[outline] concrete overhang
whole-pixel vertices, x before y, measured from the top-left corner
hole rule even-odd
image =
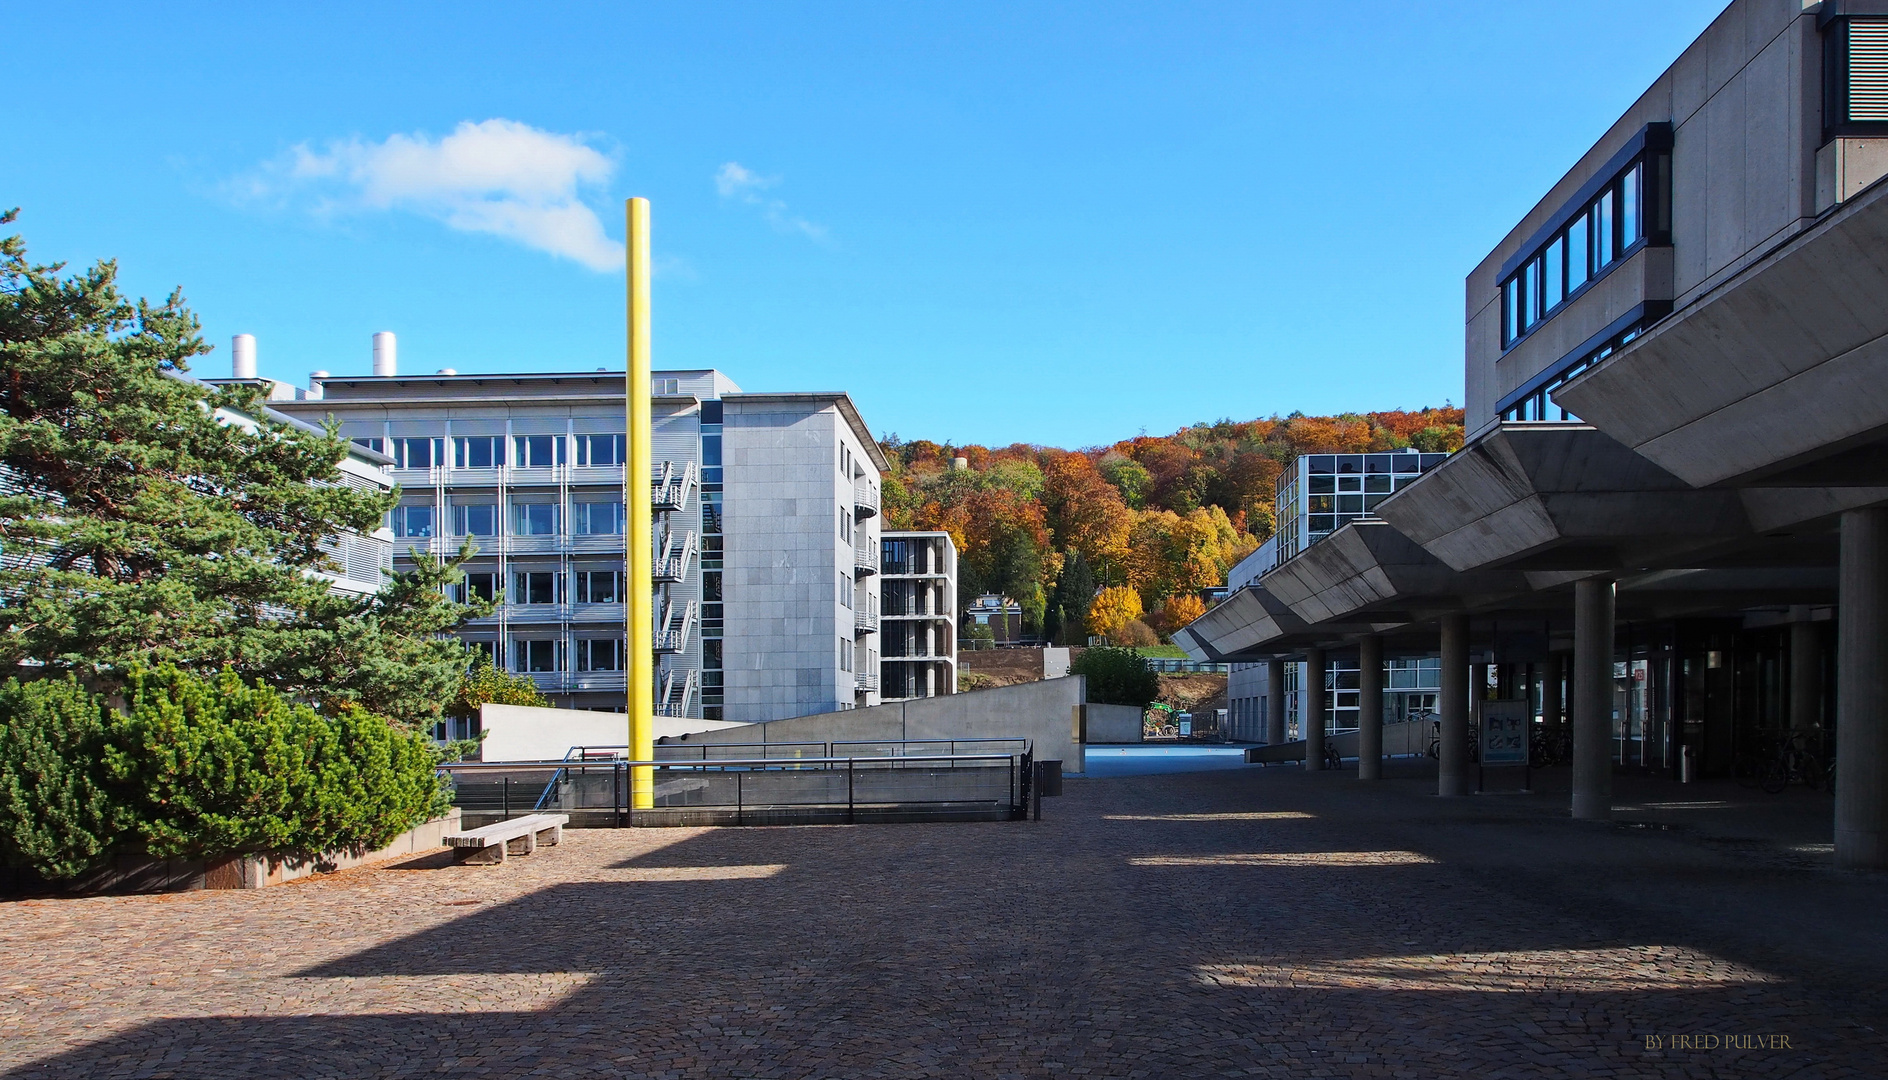
[[[1350,523],[1264,576],[1259,583],[1313,629],[1345,633],[1372,632],[1404,623],[1422,621],[1442,612],[1496,603],[1503,597],[1530,591],[1521,573],[1504,569],[1463,572],[1449,566],[1384,521],[1364,519]]]
[[[1305,625],[1286,605],[1269,594],[1261,585],[1253,583],[1235,592],[1198,618],[1174,634],[1174,641],[1198,661],[1228,662],[1245,657],[1271,656],[1277,649],[1264,647],[1270,645],[1289,647],[1289,641],[1304,633]]]
[[[1888,183],[1878,183],[1615,354],[1552,392],[1554,401],[1692,486],[1888,485],[1888,284]]]
[[[1888,499],[1888,488],[1694,488],[1588,424],[1507,424],[1455,455],[1377,507],[1376,514],[1451,567],[1463,571],[1499,567],[1530,571],[1610,571],[1742,565],[1788,565],[1821,562],[1820,544],[1810,538],[1829,529],[1840,511]]]

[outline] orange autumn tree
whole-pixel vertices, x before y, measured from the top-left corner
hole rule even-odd
[[[1163,627],[1176,627],[1166,605],[1224,583],[1226,570],[1274,533],[1274,494],[1280,473],[1301,453],[1372,452],[1408,448],[1451,453],[1463,444],[1463,410],[1447,406],[1323,416],[1291,415],[1196,424],[1167,436],[1145,436],[1076,451],[1025,444],[989,447],[887,437],[881,441],[891,465],[883,489],[886,527],[940,529],[951,534],[961,553],[960,593],[1016,590],[1030,632],[1041,631],[1045,594],[1057,588],[1062,570],[1078,552],[1098,587],[1129,587]],[[1071,621],[1081,605],[1058,600]]]
[[[1131,588],[1117,586],[1103,589],[1097,594],[1090,606],[1087,617],[1087,626],[1090,633],[1112,638],[1118,637],[1126,626],[1140,618],[1144,610],[1138,593]]]

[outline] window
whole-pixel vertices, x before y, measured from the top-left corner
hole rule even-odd
[[[564,459],[564,441],[562,437],[553,435],[521,435],[514,437],[514,466],[522,468],[546,468],[562,464]]]
[[[427,438],[397,438],[392,440],[393,457],[397,468],[429,469],[441,463],[440,458],[442,440]]]
[[[1522,261],[1501,284],[1502,348],[1509,348],[1602,273],[1649,238],[1648,217],[1664,222],[1666,195],[1647,189],[1648,161],[1663,175],[1670,157],[1662,152],[1633,160],[1607,183],[1568,221],[1543,242],[1533,256]]]
[[[466,469],[473,468],[494,468],[504,464],[504,440],[502,436],[454,437],[454,468]]]
[[[625,530],[624,504],[620,501],[580,502],[574,504],[575,532],[582,535],[622,535]]]
[[[353,444],[378,453],[385,453],[385,440],[378,438],[355,438],[351,440]]]
[[[424,505],[405,505],[396,507],[392,512],[390,527],[397,537],[428,538],[435,535],[435,507],[429,504]]]
[[[625,643],[620,638],[603,639],[581,639],[575,642],[577,670],[581,672],[592,671],[625,671]]]
[[[462,536],[496,536],[498,531],[498,508],[496,503],[456,504],[452,505],[453,535]]]
[[[476,656],[482,656],[496,668],[502,666],[502,658],[500,654],[499,642],[494,640],[469,640],[465,642],[469,651]]]
[[[626,464],[626,436],[621,434],[587,434],[577,436],[577,465],[582,466],[614,466]]]
[[[513,503],[514,516],[513,533],[520,536],[554,535],[558,532],[556,504],[545,502]]]
[[[723,600],[723,574],[718,571],[706,571],[701,576],[702,600],[706,602],[718,602]]]
[[[500,597],[498,585],[499,575],[495,572],[467,572],[461,582],[451,588],[453,597],[458,603],[465,603],[474,597],[489,602],[497,602]]]
[[[520,672],[555,672],[561,670],[559,653],[561,642],[554,639],[520,639],[513,642],[514,670]]]
[[[700,496],[702,520],[702,533],[712,535],[719,535],[724,532],[723,521],[722,492],[703,492]]]
[[[673,396],[680,393],[680,380],[676,378],[653,378],[651,382],[651,393],[655,396]]]
[[[1554,372],[1551,377],[1521,398],[1502,410],[1500,417],[1503,422],[1577,421],[1577,418],[1551,401],[1550,396],[1553,390],[1604,359],[1643,333],[1645,323],[1639,323],[1616,335],[1598,348],[1585,354]]]
[[[840,601],[847,608],[853,608],[853,585],[851,577],[842,570],[838,575],[838,589]]]
[[[575,601],[579,603],[623,603],[622,584],[623,576],[621,571],[602,571],[584,570],[575,572],[576,592]]]
[[[526,605],[557,604],[557,574],[552,571],[519,571],[513,573],[513,589],[512,600],[514,604]]]
[[[849,672],[853,670],[853,649],[854,643],[851,638],[842,636],[839,640],[839,650],[840,670]]]

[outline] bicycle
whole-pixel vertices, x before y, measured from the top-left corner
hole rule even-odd
[[[1336,747],[1327,742],[1323,751],[1324,767],[1325,771],[1337,771],[1343,769],[1343,762],[1342,755]]]

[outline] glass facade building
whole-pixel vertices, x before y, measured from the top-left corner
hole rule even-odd
[[[1447,458],[1447,454],[1408,450],[1378,453],[1302,455],[1279,477],[1275,505],[1278,562],[1282,563],[1349,522],[1369,515],[1381,501]]]

